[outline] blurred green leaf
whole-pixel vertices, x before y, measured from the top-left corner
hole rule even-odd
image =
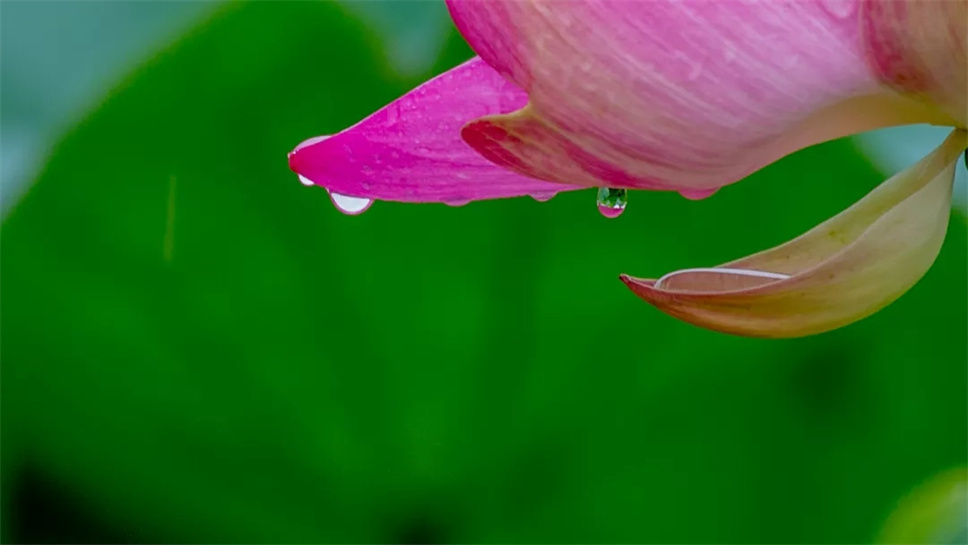
[[[880,543],[901,544],[965,544],[968,540],[968,471],[963,467],[949,470],[935,476],[902,499],[886,521],[879,540]]]
[[[419,74],[431,67],[450,31],[448,9],[442,0],[369,0],[365,1],[353,0],[344,0],[343,4],[353,13],[358,15],[377,31],[385,45],[387,55],[393,67],[404,74]]]
[[[721,262],[786,240],[844,208],[883,179],[844,141],[799,153],[704,202],[691,202],[672,194],[636,193],[618,221],[598,216],[593,191],[564,194],[543,205],[526,198],[454,207],[379,203],[361,217],[340,216],[322,190],[303,188],[286,167],[286,152],[304,138],[342,129],[416,84],[393,76],[366,29],[329,2],[261,3],[232,5],[138,71],[60,144],[37,183],[5,223],[2,235],[4,480],[30,462],[135,542],[861,542],[873,539],[883,514],[914,483],[963,460],[966,449],[966,228],[963,218],[953,218],[945,250],[928,276],[902,300],[868,320],[825,336],[770,342],[715,335],[672,320],[634,298],[615,277],[621,272],[646,275]],[[456,37],[438,70],[470,55]]]

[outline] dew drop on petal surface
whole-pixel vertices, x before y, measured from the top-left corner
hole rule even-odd
[[[598,189],[597,203],[600,213],[607,218],[615,218],[622,214],[626,207],[628,195],[627,189],[621,188],[611,188],[603,187]]]
[[[298,178],[301,184],[308,187],[312,187],[316,184],[311,180],[302,175],[298,175]]]
[[[715,189],[711,190],[684,190],[679,192],[681,196],[687,199],[692,200],[701,200],[706,198],[714,194],[718,190]]]
[[[330,198],[336,208],[345,214],[350,215],[357,215],[366,211],[371,205],[373,201],[367,198],[355,197],[343,195],[330,191]]]
[[[322,135],[316,137],[310,138],[299,143],[293,151],[289,153],[290,156],[297,151],[301,149],[323,141],[331,137],[328,135]]]
[[[544,202],[548,201],[557,195],[558,192],[550,191],[548,192],[535,192],[530,195],[533,199],[539,202]]]

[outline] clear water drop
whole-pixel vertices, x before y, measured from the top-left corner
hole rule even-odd
[[[706,198],[716,193],[717,189],[710,190],[684,190],[679,192],[681,196],[687,199],[692,200],[701,200]]]
[[[623,213],[627,205],[627,189],[602,187],[598,189],[597,203],[600,213],[607,218],[615,218]]]
[[[311,187],[316,185],[313,181],[302,175],[298,175],[298,178],[301,184],[308,187]]]
[[[329,191],[330,198],[336,208],[343,213],[349,215],[358,215],[363,213],[372,205],[373,201],[367,198],[348,196]]]
[[[558,194],[554,191],[548,191],[546,192],[535,192],[530,195],[533,199],[539,202],[547,202]]]
[[[305,140],[297,145],[295,149],[290,153],[290,155],[302,149],[320,142],[324,141],[330,137],[330,135],[322,135]]]

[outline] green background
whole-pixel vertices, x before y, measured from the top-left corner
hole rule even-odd
[[[944,249],[926,278],[899,301],[868,320],[822,336],[782,341],[749,340],[703,331],[666,317],[633,296],[616,278],[622,272],[651,277],[676,268],[720,263],[787,240],[847,207],[884,179],[846,140],[804,150],[701,202],[671,194],[633,193],[625,215],[610,221],[596,213],[594,191],[565,193],[544,204],[527,198],[450,206],[377,203],[362,217],[343,217],[320,189],[302,187],[287,167],[285,154],[304,138],[339,131],[428,77],[472,55],[454,31],[435,65],[404,76],[389,66],[378,29],[364,24],[356,11],[325,2],[229,4],[126,77],[96,109],[60,140],[34,186],[3,223],[1,355],[4,540],[228,543],[409,542],[855,543],[872,541],[900,499],[931,476],[966,463],[968,296],[965,219],[954,213]]]

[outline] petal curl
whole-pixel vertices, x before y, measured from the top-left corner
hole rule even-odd
[[[922,277],[934,261],[942,245],[948,222],[955,164],[968,144],[965,130],[955,130],[937,150],[912,167],[892,177],[848,209],[788,243],[717,267],[677,271],[656,279],[621,278],[638,296],[670,315],[704,328],[745,336],[778,338],[805,336],[838,328],[873,314],[902,295]]]
[[[679,1],[675,2],[527,0],[523,1],[447,0],[459,30],[486,62],[529,94],[529,105],[511,114],[488,116],[469,124],[463,132],[464,139],[492,161],[528,175],[564,183],[705,192],[733,182],[794,151],[824,141],[885,126],[922,122],[953,124],[950,117],[933,106],[887,89],[869,66],[861,33],[860,0],[825,0]]]
[[[901,92],[915,96],[924,101],[938,105],[963,128],[968,126],[968,0],[906,0],[902,1],[864,0],[863,8],[864,37],[869,56],[878,76],[886,83]]]
[[[290,168],[304,180],[324,187],[338,195],[362,198],[411,202],[443,202],[459,204],[474,200],[530,195],[545,199],[560,191],[576,187],[527,178],[487,161],[460,138],[461,127],[475,117],[511,111],[525,104],[527,96],[477,57],[463,64],[427,82],[353,126],[333,136],[316,137],[300,144],[289,156]]]

